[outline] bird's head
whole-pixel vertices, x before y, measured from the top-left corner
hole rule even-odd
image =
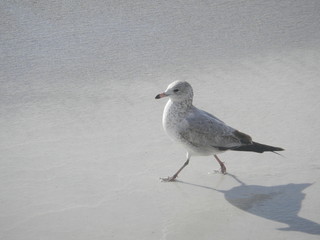
[[[188,82],[184,81],[175,81],[170,84],[165,91],[165,92],[159,94],[154,98],[159,99],[165,97],[169,97],[172,101],[179,102],[188,100],[192,101],[193,97],[193,90],[191,86]]]

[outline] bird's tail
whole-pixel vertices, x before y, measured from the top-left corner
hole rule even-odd
[[[230,149],[230,150],[239,151],[250,151],[260,153],[262,153],[266,151],[276,152],[277,151],[281,151],[285,150],[283,148],[271,146],[262,144],[255,142],[253,142],[253,143],[249,145],[245,145],[235,148]]]

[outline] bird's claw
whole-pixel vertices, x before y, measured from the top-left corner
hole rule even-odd
[[[227,174],[226,169],[222,169],[218,170],[214,170],[212,171],[216,174],[221,174],[226,175]]]
[[[174,182],[176,178],[177,177],[175,177],[171,176],[173,177],[161,178],[160,177],[161,182]]]

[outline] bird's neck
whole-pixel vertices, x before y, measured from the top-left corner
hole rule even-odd
[[[183,113],[186,114],[190,108],[191,109],[193,107],[192,103],[192,99],[189,99],[181,101],[172,101],[170,98],[167,104],[167,107],[170,108],[170,112],[180,113],[183,114]]]

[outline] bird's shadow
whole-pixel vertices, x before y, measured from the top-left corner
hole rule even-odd
[[[210,187],[187,182],[177,180],[177,182],[216,191],[223,194],[227,201],[234,206],[242,210],[260,217],[287,224],[288,227],[278,229],[284,231],[295,231],[307,233],[309,234],[320,235],[320,224],[299,216],[298,217],[299,210],[300,212],[302,202],[306,195],[302,191],[313,184],[308,183],[280,185],[276,186],[247,185],[232,174],[226,174],[235,179],[240,185],[232,188],[229,190],[220,190]]]

